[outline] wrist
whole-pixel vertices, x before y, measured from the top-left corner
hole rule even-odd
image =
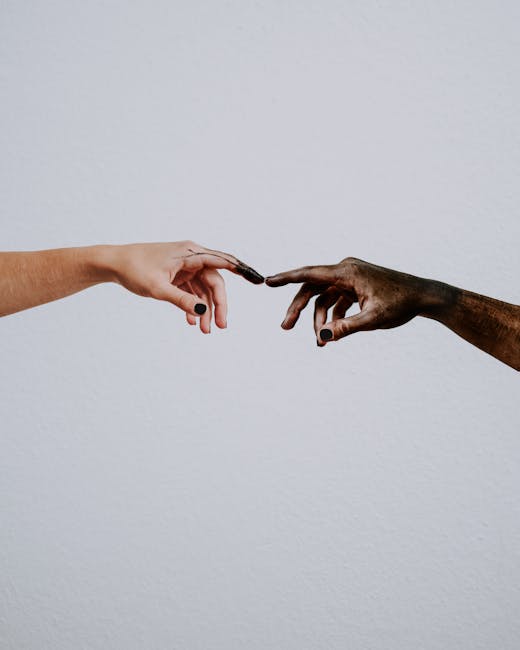
[[[461,291],[460,289],[439,281],[426,279],[421,279],[421,289],[420,308],[419,315],[436,320],[442,320],[449,311],[457,304]]]
[[[94,283],[113,282],[117,282],[117,252],[120,247],[111,245],[96,245],[84,248],[85,261],[88,272]]]

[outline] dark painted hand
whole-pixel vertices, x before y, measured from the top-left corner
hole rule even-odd
[[[307,305],[312,297],[317,295],[314,313],[314,326],[319,346],[330,340],[338,340],[354,332],[397,327],[407,322],[422,312],[435,306],[440,300],[440,283],[432,283],[417,277],[371,264],[358,259],[349,257],[335,265],[309,266],[268,277],[265,282],[273,288],[292,283],[303,283],[291,304],[282,325],[283,329],[291,329],[297,321],[301,312]],[[360,307],[359,313],[346,317],[347,312],[356,301]],[[332,308],[332,319],[328,320],[328,310]]]

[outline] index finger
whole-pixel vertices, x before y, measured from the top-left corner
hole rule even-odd
[[[266,285],[273,287],[285,286],[290,283],[300,283],[309,282],[313,284],[328,284],[334,281],[335,277],[335,265],[317,265],[315,266],[307,266],[280,273],[266,278]]]
[[[241,276],[253,284],[264,284],[264,277],[254,269],[247,264],[237,258],[233,255],[225,252],[200,247],[201,251],[192,251],[192,255],[197,255],[202,257],[205,266],[216,269],[226,269],[236,274]]]

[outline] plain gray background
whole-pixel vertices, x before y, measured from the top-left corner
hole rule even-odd
[[[183,314],[166,304],[138,298],[115,286],[101,286],[65,300],[1,320],[0,585],[2,650],[162,650],[517,649],[520,643],[520,434],[518,374],[431,321],[418,320],[394,331],[361,334],[317,350],[309,311],[292,334],[278,328],[294,290],[256,287],[229,276],[230,328],[206,337],[185,325]],[[267,274],[308,263],[331,263],[351,255],[518,303],[520,220],[520,6],[517,2],[245,1],[209,2],[4,1],[0,2],[1,247],[14,250],[97,243],[190,239],[235,253]]]

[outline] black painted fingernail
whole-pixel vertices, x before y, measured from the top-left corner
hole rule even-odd
[[[320,338],[324,341],[328,341],[332,339],[333,337],[333,332],[329,329],[322,329],[320,332]]]
[[[207,306],[201,303],[197,303],[195,306],[194,311],[199,315],[203,315],[206,311],[207,310]]]

